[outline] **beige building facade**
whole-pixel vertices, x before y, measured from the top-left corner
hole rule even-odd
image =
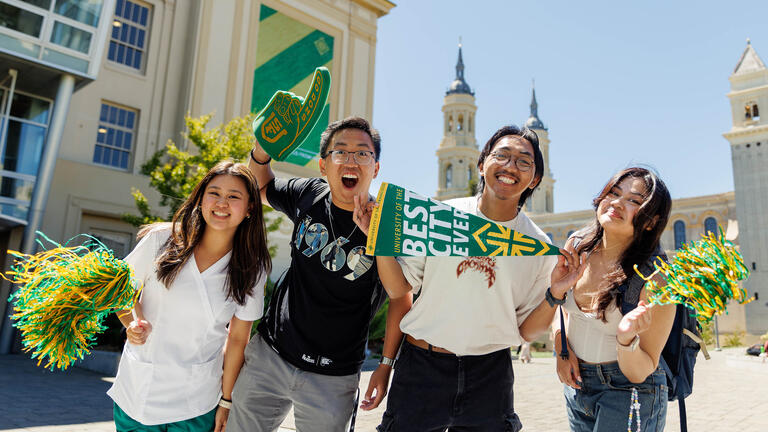
[[[306,32],[333,36],[333,55],[329,63],[333,81],[329,98],[330,121],[353,115],[372,117],[375,51],[377,20],[394,5],[388,1],[318,0],[285,1],[214,0],[189,2],[153,0],[135,0],[135,4],[148,8],[151,18],[146,27],[148,38],[144,49],[146,59],[139,69],[107,60],[103,64],[99,79],[74,94],[42,230],[55,239],[67,239],[79,233],[90,233],[108,241],[119,256],[133,248],[135,229],[119,219],[122,214],[136,212],[131,193],[131,188],[140,188],[155,204],[158,198],[148,186],[148,179],[139,173],[141,165],[169,140],[180,141],[186,113],[194,117],[214,112],[211,126],[248,113],[251,109],[255,70],[260,66],[259,37],[260,26],[279,26],[296,21],[307,28]],[[95,150],[104,129],[132,136],[127,167],[114,166],[111,160],[95,160]],[[316,163],[304,166],[275,162],[274,166],[277,176],[319,176]],[[290,224],[286,223],[269,241],[279,244],[275,272],[287,267],[288,251],[284,250],[290,235]],[[106,108],[110,116],[115,107],[118,115],[134,113],[132,129],[106,119],[100,113]],[[272,50],[288,50],[293,40],[278,34]],[[302,95],[308,90],[308,80],[303,80],[290,90]],[[259,14],[270,9],[277,12],[265,20]],[[308,37],[302,33],[294,38]]]
[[[377,29],[378,20],[396,5],[388,0],[107,0],[103,1],[81,1],[83,8],[99,4],[103,28],[89,30],[96,37],[104,37],[103,58],[92,64],[84,76],[77,75],[61,132],[61,140],[39,229],[58,242],[82,233],[92,234],[114,249],[117,256],[125,256],[135,244],[136,228],[120,220],[125,213],[137,213],[131,193],[133,187],[144,192],[158,215],[165,211],[157,207],[159,196],[148,186],[148,178],[140,173],[142,164],[170,140],[183,146],[184,115],[195,117],[213,113],[209,128],[260,109],[276,89],[289,90],[303,96],[307,92],[314,67],[325,66],[331,71],[332,85],[320,128],[313,132],[314,147],[325,124],[352,115],[372,119]],[[272,163],[278,176],[319,176],[316,153],[302,148],[296,161]],[[22,19],[0,27],[0,37],[9,34],[24,39],[37,22],[26,18],[37,12],[37,6],[20,5],[14,0],[0,0],[4,8],[26,8],[17,13]],[[0,247],[18,249],[25,229],[23,217],[9,216],[0,221]],[[269,241],[278,245],[278,256],[273,262],[273,276],[288,266],[291,223],[285,222]],[[30,106],[54,106],[55,80],[52,89],[41,89],[31,96]],[[29,118],[18,121],[44,130],[50,121],[31,108]],[[40,15],[51,14],[53,20],[77,24],[74,20],[56,15],[61,0],[50,0],[50,12],[41,9]],[[4,316],[10,287],[6,283],[0,287],[0,316]],[[8,80],[0,76],[0,101],[10,92]],[[31,190],[17,189],[17,195],[28,198]],[[16,93],[26,97],[25,89],[17,88]],[[10,110],[22,112],[19,103]],[[6,74],[4,64],[0,64],[0,74]],[[3,256],[7,269],[11,257]],[[41,38],[48,37],[44,25]]]

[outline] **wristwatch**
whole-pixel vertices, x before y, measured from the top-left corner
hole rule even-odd
[[[394,359],[384,356],[382,356],[380,362],[380,364],[383,364],[392,367],[394,364]]]
[[[639,335],[635,335],[635,336],[632,340],[628,345],[624,345],[619,342],[617,337],[617,349],[620,350],[634,352],[637,348],[639,344],[640,339]]]
[[[565,293],[564,297],[561,299],[557,299],[552,295],[551,291],[551,287],[548,287],[545,294],[545,298],[550,307],[554,307],[557,305],[563,305],[565,302],[567,297],[567,293]]]

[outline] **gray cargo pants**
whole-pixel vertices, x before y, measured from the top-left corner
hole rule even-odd
[[[297,432],[344,432],[349,430],[351,418],[354,411],[360,374],[341,376],[328,376],[305,371],[295,367],[281,358],[257,333],[249,343],[245,352],[245,362],[241,370],[232,393],[232,405],[227,424],[227,432],[272,432],[277,430],[293,406]]]

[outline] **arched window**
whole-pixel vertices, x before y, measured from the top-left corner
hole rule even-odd
[[[748,120],[759,120],[760,116],[758,107],[757,103],[753,102],[748,102],[745,106],[745,119]]]
[[[545,234],[548,236],[548,237],[551,243],[553,240],[553,234],[548,232],[548,233]]]
[[[445,176],[445,182],[446,188],[451,188],[452,186],[452,166],[448,165],[446,169]]]
[[[715,218],[713,217],[709,217],[705,219],[704,224],[704,234],[707,235],[711,232],[715,234],[716,235],[718,235],[718,231],[717,222]]]
[[[461,113],[458,117],[458,120],[456,126],[456,131],[462,131],[464,128],[463,121],[464,123],[464,118],[462,114]]]
[[[674,237],[675,249],[681,249],[686,240],[685,227],[685,222],[678,220],[673,224],[674,230]]]
[[[452,128],[453,119],[452,115],[450,115],[448,116],[447,127],[447,132],[451,132]]]
[[[573,234],[575,232],[574,230],[570,230],[567,235],[567,238],[570,238]]]
[[[473,122],[474,118],[473,115],[470,114],[469,118],[468,127],[468,132],[472,132],[473,130]]]
[[[473,174],[472,167],[470,166],[467,171],[467,180],[468,184],[470,184],[473,178]]]

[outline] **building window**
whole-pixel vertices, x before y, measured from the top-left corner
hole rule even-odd
[[[718,233],[718,228],[716,219],[713,217],[709,217],[705,219],[704,224],[705,231],[704,234],[707,235],[711,232],[712,233],[714,233],[717,237]]]
[[[52,105],[51,101],[17,91],[13,95],[11,101],[9,89],[0,86],[0,158],[0,214],[23,220],[27,218],[27,213],[45,143]],[[9,103],[10,110],[8,117],[4,117]]]
[[[452,166],[448,165],[446,169],[445,176],[445,182],[446,188],[451,188],[452,186]]]
[[[140,71],[144,68],[148,38],[150,14],[150,8],[135,1],[127,0],[117,0],[107,58],[111,61]]]
[[[686,240],[685,231],[685,222],[679,220],[674,223],[674,237],[675,249],[681,249]]]
[[[138,117],[137,111],[119,107],[108,103],[102,103],[101,108],[96,144],[93,159],[93,163],[128,170],[134,144],[134,140]]]
[[[458,119],[456,126],[456,131],[462,131],[464,128],[464,123],[463,125],[464,119],[463,115],[459,114]]]
[[[34,37],[39,37],[43,25],[44,17],[16,6],[4,3],[0,3],[0,26]]]
[[[452,115],[449,115],[447,123],[447,132],[451,132],[452,130],[452,125],[453,119]]]
[[[755,102],[750,102],[745,105],[745,119],[748,120],[759,120],[760,116],[758,106]]]

